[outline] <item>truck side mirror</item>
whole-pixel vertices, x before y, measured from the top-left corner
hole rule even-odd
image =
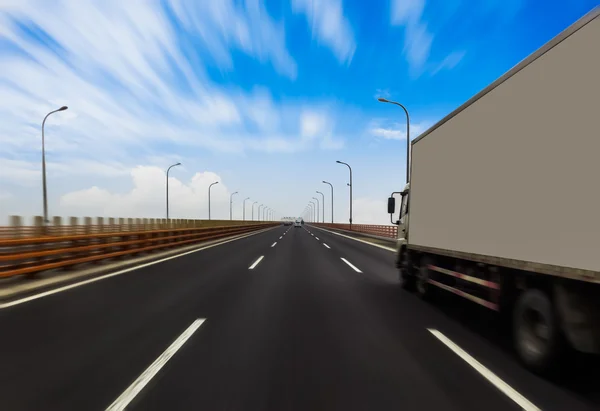
[[[388,204],[387,209],[388,207],[388,214],[394,214],[395,212],[396,207],[395,204],[395,199],[394,197],[390,197],[389,199],[388,197]]]

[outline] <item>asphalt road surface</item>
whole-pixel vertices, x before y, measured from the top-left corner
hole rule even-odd
[[[600,408],[600,385],[594,375],[566,381],[544,381],[518,366],[506,345],[503,327],[486,311],[451,296],[429,304],[399,288],[392,252],[308,226],[299,228],[281,226],[255,235],[171,259],[85,285],[0,309],[0,410],[274,410],[535,410],[592,410]]]

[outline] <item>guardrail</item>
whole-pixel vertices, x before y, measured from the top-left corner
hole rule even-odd
[[[10,226],[0,226],[0,239],[4,239],[45,236],[66,236],[114,232],[122,232],[129,231],[134,232],[165,229],[198,228],[221,226],[236,226],[257,224],[257,221],[221,220],[164,219],[146,218],[121,218],[85,217],[81,218],[75,217],[63,218],[58,216],[53,218],[48,224],[44,224],[41,216],[34,216],[30,225],[25,224],[22,216],[10,216]],[[67,225],[62,223],[68,221]]]
[[[80,264],[94,262],[154,251],[242,234],[274,226],[281,223],[269,222],[255,223],[253,224],[200,228],[188,228],[111,232],[101,232],[90,234],[83,234],[21,238],[0,239],[0,278],[27,275],[31,276],[42,271],[60,268],[65,268]]]
[[[354,224],[353,223],[351,227],[350,224],[331,223],[309,223],[318,227],[322,227],[335,229],[339,229],[376,235],[384,237],[393,238],[397,238],[398,232],[398,227],[394,225],[374,225]]]

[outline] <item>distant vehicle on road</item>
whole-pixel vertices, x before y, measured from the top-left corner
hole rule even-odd
[[[303,220],[301,219],[296,219],[294,223],[294,227],[296,228],[297,227],[301,227],[303,223]]]
[[[388,198],[388,213],[395,213],[395,195],[401,195],[398,229],[397,265],[404,288],[416,291],[422,298],[430,298],[439,290],[445,290],[492,310],[507,313],[511,322],[514,348],[522,363],[534,372],[545,373],[560,364],[567,347],[589,354],[600,354],[600,233],[598,177],[600,173],[598,123],[600,56],[600,8],[596,8],[420,136],[411,142],[410,179],[403,191]]]

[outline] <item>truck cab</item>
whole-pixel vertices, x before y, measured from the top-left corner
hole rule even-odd
[[[402,192],[393,193],[391,197],[388,200],[388,213],[390,214],[391,222],[398,226],[397,248],[400,249],[401,246],[407,244],[408,236],[408,222],[409,218],[408,211],[410,183],[407,183]],[[393,217],[396,211],[396,199],[393,194],[401,194],[400,203],[400,207],[398,220],[394,222]]]

